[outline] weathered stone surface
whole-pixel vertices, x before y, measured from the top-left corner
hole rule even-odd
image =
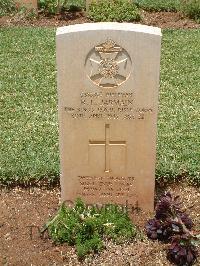
[[[106,203],[111,202],[126,205],[138,206],[146,210],[152,210],[154,199],[155,166],[156,154],[156,132],[158,97],[160,58],[161,32],[159,28],[123,23],[91,23],[57,28],[57,58],[58,80],[60,152],[61,164],[61,186],[62,200],[69,200],[74,201],[77,197],[81,197],[88,203]]]

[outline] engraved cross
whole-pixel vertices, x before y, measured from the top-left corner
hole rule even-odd
[[[105,140],[89,140],[89,145],[93,146],[104,146],[105,148],[105,172],[111,172],[110,165],[110,146],[126,146],[126,141],[111,141],[110,138],[110,126],[109,124],[105,124]]]

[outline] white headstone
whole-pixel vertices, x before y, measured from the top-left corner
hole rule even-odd
[[[152,210],[154,202],[155,167],[156,153],[156,133],[158,98],[160,61],[161,31],[159,28],[129,23],[91,23],[57,28],[57,58],[58,80],[59,114],[60,153],[61,163],[61,188],[62,200],[74,201],[78,196],[88,203],[114,203],[141,207],[145,210]]]

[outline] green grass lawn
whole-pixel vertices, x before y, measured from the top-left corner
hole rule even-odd
[[[0,65],[1,73],[0,88],[1,106],[0,110],[1,124],[0,182],[5,184],[22,183],[28,184],[32,181],[36,181],[46,178],[50,181],[58,180],[59,174],[58,130],[55,56],[55,30],[41,28],[1,28],[0,33]],[[161,181],[163,177],[170,181],[183,174],[187,180],[200,184],[199,168],[200,150],[200,124],[198,120],[199,112],[200,64],[200,30],[164,30],[163,35],[161,69],[160,105],[159,109],[158,132],[157,173],[157,179]]]

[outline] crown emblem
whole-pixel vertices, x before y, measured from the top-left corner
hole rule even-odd
[[[122,48],[116,44],[113,40],[107,40],[106,42],[102,44],[95,47],[95,51],[105,53],[109,53],[118,52],[122,51]]]

